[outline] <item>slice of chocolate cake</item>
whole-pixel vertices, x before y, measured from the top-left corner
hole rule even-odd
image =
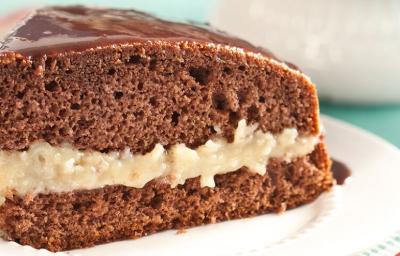
[[[316,90],[310,79],[293,66],[278,60],[266,50],[255,47],[246,42],[206,28],[160,20],[149,15],[131,10],[97,9],[75,6],[46,8],[37,11],[4,40],[0,53],[0,229],[4,238],[37,248],[46,248],[52,251],[80,248],[123,239],[136,238],[164,230],[183,228],[258,215],[270,212],[279,212],[310,202],[332,186],[330,163],[320,131]]]

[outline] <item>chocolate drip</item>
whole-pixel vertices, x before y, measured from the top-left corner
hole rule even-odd
[[[345,184],[347,179],[351,176],[351,171],[348,166],[341,162],[334,159],[332,161],[332,165],[331,169],[333,176],[336,181],[338,185],[343,185]]]

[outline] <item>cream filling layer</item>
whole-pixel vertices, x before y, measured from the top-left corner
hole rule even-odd
[[[157,144],[151,152],[144,154],[132,154],[128,149],[121,152],[102,153],[95,151],[83,151],[75,149],[69,145],[53,146],[45,142],[34,143],[27,151],[0,151],[0,204],[11,189],[21,196],[32,193],[65,192],[80,189],[92,189],[117,184],[140,188],[155,178],[166,177],[172,186],[184,183],[187,179],[200,176],[201,186],[214,187],[214,175],[232,172],[244,166],[248,167],[249,170],[262,175],[266,172],[266,167],[269,158],[274,157],[289,161],[295,157],[303,156],[312,152],[315,146],[319,141],[319,136],[299,136],[296,129],[286,129],[279,134],[264,133],[257,129],[257,125],[246,125],[246,120],[240,120],[234,135],[234,141],[229,143],[222,137],[208,140],[205,144],[195,149],[191,149],[182,144],[175,145],[166,150],[161,144]]]

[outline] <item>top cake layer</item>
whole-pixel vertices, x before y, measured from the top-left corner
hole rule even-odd
[[[54,7],[38,10],[6,38],[0,52],[0,150],[24,150],[37,141],[44,141],[54,145],[68,144],[77,149],[88,149],[104,152],[130,149],[132,153],[148,153],[159,143],[167,148],[180,143],[194,149],[218,134],[231,142],[240,119],[246,120],[248,124],[255,124],[264,132],[279,134],[286,128],[295,129],[300,136],[319,136],[318,105],[315,87],[303,73],[276,59],[268,52],[236,38],[204,28],[191,25],[164,21],[136,11],[75,7]]]

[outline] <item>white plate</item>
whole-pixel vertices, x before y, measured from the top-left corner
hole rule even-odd
[[[400,153],[398,149],[373,135],[359,129],[327,117],[323,117],[323,122],[327,132],[327,141],[329,149],[333,157],[346,163],[353,171],[351,183],[341,187],[337,187],[331,192],[323,194],[319,199],[310,204],[279,215],[273,214],[190,229],[186,233],[178,235],[176,231],[169,231],[136,240],[122,241],[98,246],[91,248],[56,254],[61,255],[101,256],[112,255],[124,256],[129,255],[230,255],[263,255],[267,253],[271,255],[305,255],[349,255],[374,245],[400,228],[400,198],[399,194],[400,172]],[[20,255],[33,256],[54,254],[44,250],[36,250],[28,246],[21,246],[13,242],[0,241],[0,255]]]

